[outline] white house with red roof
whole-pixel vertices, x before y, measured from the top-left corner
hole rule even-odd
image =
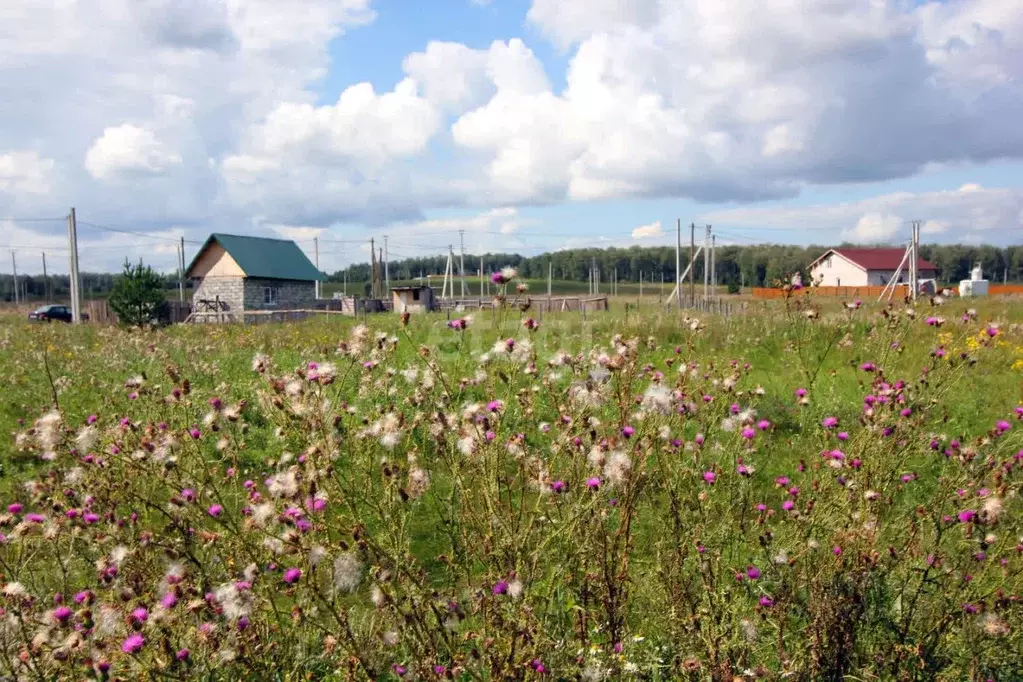
[[[905,255],[905,248],[843,248],[830,249],[812,263],[809,269],[811,282],[821,286],[885,286],[896,276],[896,272]],[[937,275],[937,266],[921,258],[918,262],[919,279],[935,279]],[[909,265],[908,260],[902,267],[897,283],[908,283],[909,275]]]

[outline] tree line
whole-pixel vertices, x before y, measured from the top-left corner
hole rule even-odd
[[[646,282],[673,281],[676,266],[674,247],[649,247],[633,246],[626,248],[594,248],[565,250],[529,257],[513,254],[465,255],[466,276],[477,277],[482,259],[483,273],[488,274],[506,266],[516,267],[522,276],[529,279],[547,279],[549,267],[554,280],[588,281],[591,268],[596,267],[603,282],[615,272],[619,282],[638,282],[641,276]],[[809,265],[829,248],[824,246],[752,245],[748,246],[719,246],[715,254],[715,269],[719,283],[752,286],[768,286],[788,273],[799,271],[807,274]],[[953,285],[969,277],[974,264],[981,262],[986,278],[993,281],[1023,281],[1023,246],[1010,247],[947,245],[921,245],[921,257],[937,265],[940,282]],[[447,256],[426,256],[389,262],[390,280],[410,280],[426,275],[440,275],[446,270]],[[329,276],[329,281],[369,282],[371,265],[365,263],[352,265]],[[695,279],[703,281],[704,260],[701,255],[696,264]],[[683,269],[689,260],[689,249],[683,248]],[[459,258],[456,254],[454,268],[457,275]]]

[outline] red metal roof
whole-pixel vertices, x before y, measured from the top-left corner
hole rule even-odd
[[[837,248],[831,250],[866,270],[894,270],[899,267],[906,250],[902,248]],[[937,266],[921,258],[918,258],[917,270],[938,270]]]

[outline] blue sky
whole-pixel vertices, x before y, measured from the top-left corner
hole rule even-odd
[[[490,0],[304,0],[301,11],[276,0],[231,3],[80,0],[69,4],[11,6],[0,31],[0,97],[0,248],[52,253],[59,268],[64,241],[62,217],[73,204],[80,215],[86,267],[110,270],[125,256],[172,268],[176,240],[186,238],[186,252],[214,231],[293,237],[308,251],[317,237],[327,270],[367,257],[369,238],[388,240],[397,255],[439,253],[464,234],[467,249],[532,253],[578,245],[673,244],[675,220],[713,225],[723,242],[897,243],[908,235],[908,220],[925,220],[925,242],[1019,243],[1023,226],[1023,54],[1023,16],[1014,0],[794,3],[787,0]]]

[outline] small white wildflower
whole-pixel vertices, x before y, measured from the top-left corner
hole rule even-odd
[[[524,587],[520,580],[514,578],[508,585],[508,593],[512,598],[517,599],[521,597],[523,593]]]
[[[327,554],[326,549],[321,546],[313,546],[309,552],[309,564],[314,567],[318,565]]]
[[[6,596],[23,599],[29,596],[29,593],[23,584],[19,582],[10,582],[5,585],[3,591]]]

